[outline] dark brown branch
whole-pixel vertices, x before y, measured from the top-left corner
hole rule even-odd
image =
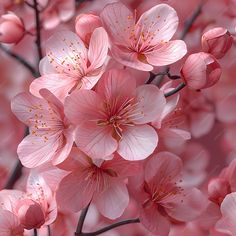
[[[121,221],[110,225],[99,230],[93,232],[87,233],[76,234],[74,235],[81,236],[94,236],[99,235],[110,230],[123,225],[131,224],[136,223],[140,223],[140,222],[139,218],[134,218],[136,219],[130,219]]]
[[[90,205],[90,202],[87,207],[82,210],[79,220],[75,234],[76,235],[82,235],[82,230],[85,219]]]
[[[36,39],[35,43],[36,43],[38,55],[38,64],[39,62],[42,58],[43,57],[41,45],[41,34],[40,19],[39,14],[40,16],[40,12],[38,8],[38,4],[37,0],[34,0],[33,2],[35,14],[36,35]]]
[[[18,55],[13,52],[12,52],[4,47],[4,46],[0,44],[0,49],[9,56],[16,60],[24,66],[24,67],[30,71],[32,75],[36,77],[37,75],[38,77],[38,71],[34,69],[34,67],[28,63],[25,59]]]
[[[164,94],[166,98],[167,97],[168,97],[175,94],[185,87],[187,85],[183,82],[181,83],[174,89]]]

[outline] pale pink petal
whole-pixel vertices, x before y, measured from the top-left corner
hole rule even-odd
[[[106,66],[104,65],[97,69],[89,68],[88,67],[88,71],[85,77],[84,75],[81,79],[81,84],[79,85],[81,85],[80,89],[92,89],[97,83],[101,77],[104,72],[106,68]]]
[[[103,117],[98,111],[102,109],[102,106],[103,102],[99,95],[95,92],[91,90],[82,90],[74,92],[65,100],[65,113],[68,118],[72,123],[76,124],[80,124],[85,121],[94,120],[98,120],[102,118]]]
[[[122,158],[116,153],[111,161],[110,159],[102,164],[102,168],[114,170],[114,171],[118,176],[125,177],[136,175],[138,172],[139,174],[142,169],[142,163],[137,161],[136,162],[132,162],[125,160]]]
[[[96,125],[96,123],[92,122],[84,122],[84,123],[78,126],[75,132],[75,141],[77,146],[84,152],[92,158],[99,159],[103,159],[116,151],[118,145],[116,140],[112,137],[112,131],[110,127],[100,126]]]
[[[141,209],[140,213],[140,217],[139,217],[142,224],[150,231],[155,235],[165,236],[169,236],[168,235],[170,228],[170,224],[168,220],[160,214],[159,214],[158,210],[155,205],[150,205],[146,207]]]
[[[115,219],[121,216],[128,205],[129,201],[129,196],[128,191],[125,184],[121,181],[117,180],[110,180],[109,186],[103,191],[97,195],[96,195],[94,200],[96,205],[96,206],[101,213],[101,214],[110,219]]]
[[[81,73],[84,72],[82,69],[87,68],[86,64],[87,62],[87,50],[82,40],[74,33],[70,31],[61,31],[63,32],[58,32],[51,36],[46,43],[46,54],[51,64],[55,69],[59,73],[65,73],[72,76],[78,76],[78,69]]]
[[[191,115],[191,119],[190,130],[193,137],[198,138],[208,133],[212,128],[214,124],[215,118],[215,114],[212,112],[207,112],[201,111],[203,112],[195,112],[192,114]]]
[[[56,73],[55,69],[53,67],[49,62],[47,57],[46,56],[42,58],[39,64],[39,71],[41,75],[52,74]]]
[[[164,41],[169,41],[173,36],[177,29],[179,20],[176,12],[173,8],[166,4],[160,4],[153,7],[147,11],[143,13],[137,23],[137,25],[142,25],[141,29],[144,34],[144,35],[150,33],[151,33],[153,38],[151,41],[151,45],[155,45]]]
[[[117,42],[122,45],[124,44],[129,45],[129,38],[134,25],[135,25],[135,20],[133,14],[123,3],[119,2],[114,2],[116,3],[107,4],[106,6],[101,13],[100,16],[105,28],[110,36],[114,42]]]
[[[23,139],[21,143],[19,145],[17,151],[19,158],[21,162],[25,167],[32,168],[40,165],[50,160],[54,156],[56,151],[58,147],[58,143],[57,140],[59,136],[58,134],[50,135],[47,136],[47,139],[44,138],[45,131],[39,132],[41,131],[37,131],[37,136],[33,135],[29,135]]]
[[[113,58],[119,62],[124,65],[138,70],[147,71],[151,71],[153,70],[153,66],[149,65],[144,59],[144,61],[139,59],[138,53],[137,53],[126,48],[121,47],[113,45],[111,50],[112,56]]]
[[[90,67],[94,69],[96,69],[102,66],[104,63],[107,57],[109,43],[108,40],[108,36],[104,28],[100,27],[100,28],[95,29],[93,33],[92,34],[89,46],[88,54],[88,58],[91,64],[89,68],[87,69],[90,69]]]
[[[77,78],[73,78],[64,74],[47,74],[36,79],[31,83],[30,88],[30,92],[34,95],[38,97],[41,97],[39,91],[43,88],[47,89],[60,99],[62,101],[64,101],[65,97],[69,95],[71,91],[71,90],[78,82]]]
[[[96,188],[95,182],[91,181],[91,180],[86,172],[75,171],[70,174],[64,178],[62,180],[60,183],[56,194],[56,198],[59,206],[63,209],[68,210],[72,212],[77,212],[81,210],[86,207],[91,200],[93,196],[94,192]]]
[[[195,188],[194,188],[190,190],[187,190],[181,194],[177,195],[175,201],[167,202],[165,202],[165,209],[169,216],[173,217],[175,219],[186,222],[191,221],[195,219],[199,216],[200,216],[207,206],[207,200],[203,193],[199,190]]]
[[[161,152],[157,154],[154,154],[152,157],[147,163],[145,167],[145,179],[148,183],[150,181],[159,182],[162,178],[162,180],[165,179],[169,181],[179,176],[183,166],[182,167],[182,162],[180,158],[174,154],[173,154],[169,152]]]
[[[108,100],[115,99],[117,103],[117,107],[121,105],[127,98],[129,98],[133,97],[136,87],[136,82],[135,80],[128,71],[115,69],[112,69],[106,72],[105,72],[102,78],[99,82],[96,90],[99,94],[103,95],[106,100]],[[127,88],[128,85],[128,90]]]
[[[130,127],[122,132],[122,139],[120,140],[119,145],[117,152],[125,159],[130,161],[137,160],[141,160],[146,158],[150,155],[152,154],[156,147],[158,142],[158,137],[156,132],[153,128],[148,125],[140,125],[142,126],[138,126]]]
[[[232,193],[227,195],[224,199],[220,207],[222,215],[222,218],[219,223],[218,221],[216,227],[219,231],[226,232],[230,232],[232,236],[236,234],[236,230],[235,226],[236,222],[236,193],[234,192]]]
[[[0,209],[0,235],[3,236],[4,236],[23,235],[23,231],[24,231],[23,227],[20,223],[18,218],[14,214],[9,211]]]
[[[171,64],[181,59],[187,52],[186,44],[181,40],[173,40],[173,41],[162,43],[155,49],[153,51],[145,53],[146,59],[147,57],[147,62],[155,66],[163,66]]]
[[[140,118],[138,115],[137,118],[132,121],[136,124],[144,124],[155,120],[158,115],[163,112],[163,110],[166,104],[166,100],[162,91],[157,88],[156,86],[152,85],[142,85],[137,88],[137,93],[136,98],[138,102],[137,108],[137,112],[142,112],[140,113],[144,116]]]

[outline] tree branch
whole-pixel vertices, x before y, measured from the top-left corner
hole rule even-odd
[[[121,221],[110,225],[101,229],[90,233],[86,233],[76,234],[74,235],[81,236],[94,236],[99,235],[110,230],[120,226],[134,223],[140,223],[140,222],[139,218],[134,218],[136,219],[130,219]]]
[[[36,33],[36,40],[35,42],[37,47],[38,57],[38,64],[39,62],[42,58],[43,57],[41,45],[41,31],[40,22],[40,18],[39,16],[40,12],[38,8],[38,4],[37,0],[33,0],[33,4],[35,13],[35,17]]]
[[[22,57],[18,55],[13,52],[12,52],[6,48],[1,44],[0,45],[0,49],[5,53],[12,58],[16,60],[20,63],[27,69],[29,70],[34,77],[38,76],[38,71],[23,58]]]
[[[181,83],[174,89],[164,94],[165,97],[168,97],[175,94],[185,87],[187,85],[183,82]]]
[[[90,202],[87,207],[82,210],[79,220],[75,234],[76,235],[82,235],[82,230],[85,219],[90,205]]]

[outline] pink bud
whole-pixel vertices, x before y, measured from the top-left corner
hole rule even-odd
[[[75,29],[78,36],[83,40],[86,45],[89,45],[89,42],[92,34],[95,29],[102,26],[99,16],[92,14],[80,14],[80,15],[76,17],[75,24]]]
[[[0,21],[0,42],[7,43],[16,43],[20,41],[24,35],[25,31],[25,28],[23,23],[21,19],[13,13],[9,13],[1,16]]]
[[[16,208],[16,212],[18,216],[20,221],[24,228],[29,230],[35,228],[40,228],[45,222],[45,216],[40,205],[36,202],[30,199],[23,199],[25,200],[20,200],[17,204]]]
[[[222,204],[221,203],[227,194],[231,192],[230,190],[230,186],[228,182],[228,181],[225,180],[220,178],[215,178],[210,181],[208,185],[208,191],[209,199],[214,202],[218,204]]]
[[[231,47],[233,43],[233,38],[229,32],[225,28],[217,27],[218,28],[214,28],[208,31],[202,35],[202,47],[203,51],[212,54],[215,58],[219,59],[223,57]]]
[[[181,70],[181,73],[185,81],[189,88],[195,90],[207,88],[212,86],[216,83],[217,83],[221,75],[221,68],[219,64],[215,58],[210,54],[202,52],[199,53],[191,54],[186,60]]]

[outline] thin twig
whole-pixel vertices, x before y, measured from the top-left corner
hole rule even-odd
[[[34,229],[34,236],[37,236],[37,229]]]
[[[90,202],[87,207],[82,210],[79,220],[75,234],[76,235],[82,235],[82,230],[85,219],[90,205]]]
[[[25,59],[18,55],[13,52],[12,52],[6,48],[2,45],[0,43],[0,49],[9,56],[16,60],[20,63],[32,73],[32,75],[36,77],[37,75],[38,77],[38,73],[37,70],[34,70],[36,69],[25,60]]]
[[[187,85],[183,82],[181,83],[174,89],[164,94],[165,97],[168,97],[175,94],[185,87]]]
[[[50,225],[47,226],[48,236],[51,236],[51,232]]]
[[[38,57],[38,62],[42,59],[43,55],[42,53],[41,42],[41,31],[40,22],[40,18],[39,16],[40,12],[38,8],[38,4],[37,0],[35,0],[33,1],[34,5],[35,17],[36,33],[36,40],[35,42],[37,47]]]
[[[110,230],[120,226],[134,223],[140,223],[140,222],[139,218],[134,218],[136,219],[130,219],[121,221],[110,225],[99,230],[92,232],[88,233],[76,234],[74,235],[83,236],[94,236],[99,235]]]

